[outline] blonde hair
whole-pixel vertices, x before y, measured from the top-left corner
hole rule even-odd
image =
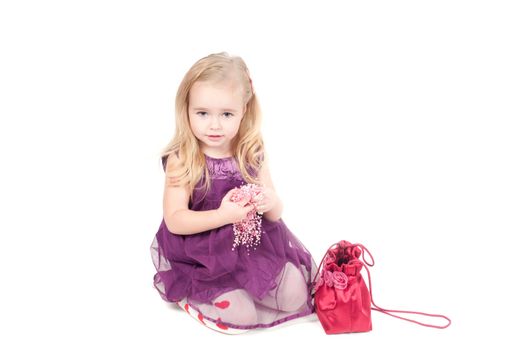
[[[232,140],[233,155],[246,182],[251,183],[261,184],[260,179],[250,173],[247,168],[251,168],[258,171],[267,157],[261,133],[261,112],[258,100],[253,90],[248,68],[242,58],[238,56],[232,56],[225,52],[220,52],[203,57],[194,64],[185,75],[178,89],[175,102],[176,113],[175,134],[161,154],[163,165],[170,154],[177,153],[179,160],[179,165],[176,172],[173,166],[165,169],[166,174],[169,178],[169,186],[184,186],[189,185],[191,197],[194,189],[205,171],[206,193],[210,188],[210,176],[206,163],[205,155],[201,152],[198,141],[191,130],[188,113],[189,93],[194,83],[198,81],[218,82],[233,81],[239,83],[243,93],[243,104],[247,107],[246,112],[241,121],[237,135]]]

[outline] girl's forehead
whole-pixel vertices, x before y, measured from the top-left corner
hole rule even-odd
[[[199,104],[203,107],[207,107],[204,105],[230,104],[238,104],[242,103],[242,91],[239,85],[230,82],[214,83],[198,81],[194,83],[189,92],[189,102],[192,104]]]
[[[227,79],[229,80],[211,81],[197,81],[193,83],[191,90],[201,89],[200,90],[206,89],[219,90],[228,90],[233,91],[241,88],[241,83],[233,79]]]

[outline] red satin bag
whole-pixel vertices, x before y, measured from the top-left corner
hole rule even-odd
[[[362,244],[352,244],[344,239],[329,247],[320,264],[312,285],[311,294],[314,294],[315,310],[326,334],[333,334],[359,332],[366,332],[372,330],[371,310],[379,311],[388,315],[425,326],[437,328],[447,328],[451,322],[446,316],[412,311],[396,310],[389,310],[378,307],[373,301],[371,289],[371,277],[367,266],[374,266],[374,261],[372,255]],[[391,314],[391,313],[410,313],[433,317],[439,317],[447,320],[448,324],[444,326],[426,324]],[[363,266],[368,274],[368,289],[361,273]],[[364,257],[364,251],[368,254],[370,262],[366,261]],[[322,267],[322,272],[318,275]]]

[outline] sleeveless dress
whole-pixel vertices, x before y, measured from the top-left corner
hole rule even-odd
[[[151,256],[157,271],[153,278],[153,284],[164,301],[178,303],[185,298],[187,311],[189,307],[199,314],[200,320],[204,318],[212,322],[218,322],[218,314],[214,312],[213,300],[221,295],[230,291],[242,289],[253,300],[257,316],[256,320],[250,324],[222,322],[229,327],[244,330],[271,327],[315,312],[313,297],[309,288],[316,274],[317,266],[311,254],[295,235],[288,228],[282,218],[274,222],[262,217],[260,242],[256,247],[236,246],[233,250],[234,232],[232,223],[196,234],[186,235],[178,235],[169,231],[163,219],[150,247]],[[226,193],[233,188],[246,184],[241,174],[235,157],[215,158],[205,155],[207,165],[211,179],[211,186],[208,193],[199,188],[204,182],[204,173],[193,193],[194,202],[190,201],[189,209],[196,211],[218,209]],[[283,279],[280,274],[287,263],[299,270],[295,284],[305,284],[302,290],[306,290],[305,301],[297,310],[283,310],[258,303],[264,298],[269,299],[281,284]],[[161,161],[166,172],[166,155]]]

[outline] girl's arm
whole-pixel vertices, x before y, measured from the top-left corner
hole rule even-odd
[[[189,235],[199,233],[208,230],[226,225],[227,223],[224,217],[219,215],[217,210],[200,211],[196,211],[188,209],[189,206],[190,190],[189,186],[170,186],[171,180],[166,174],[163,202],[163,215],[165,224],[170,232],[174,234]],[[173,153],[167,158],[166,169],[166,173],[173,171],[180,165],[178,157]]]
[[[204,211],[197,211],[185,209],[174,212],[171,216],[165,218],[165,224],[171,233],[181,235],[192,235],[228,224],[227,220],[218,214],[218,210],[216,209]]]
[[[268,211],[263,214],[264,218],[265,218],[270,221],[278,221],[281,217],[283,209],[283,205],[281,199],[277,196],[277,201],[275,205],[272,209]]]

